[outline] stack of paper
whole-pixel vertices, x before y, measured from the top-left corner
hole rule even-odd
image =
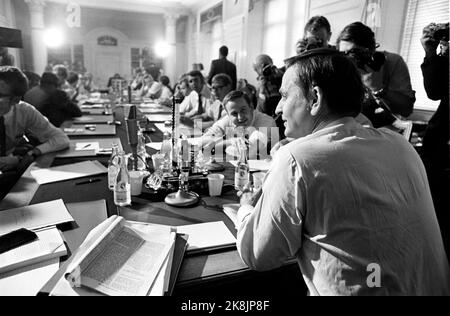
[[[67,255],[67,249],[59,231],[56,227],[51,228],[36,232],[38,236],[38,240],[7,252],[0,255],[0,275],[24,267],[36,264],[40,262],[47,261]]]
[[[103,166],[100,162],[96,161],[88,161],[84,162],[73,164],[56,167],[47,169],[36,169],[31,171],[31,175],[35,178],[36,182],[41,185],[46,184],[74,179],[103,174],[107,172],[107,168]]]

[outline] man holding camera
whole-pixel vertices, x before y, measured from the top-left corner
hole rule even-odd
[[[360,22],[356,22],[346,26],[340,35],[337,42],[339,50],[343,52],[353,59],[359,70],[366,88],[366,99],[363,106],[363,114],[369,118],[375,128],[389,126],[402,117],[407,117],[412,114],[414,106],[416,100],[415,93],[412,88],[411,80],[408,68],[405,62],[401,56],[390,52],[376,52],[377,46],[374,32],[368,27]]]
[[[305,27],[304,32],[304,38],[297,42],[296,50],[297,54],[303,53],[312,49],[323,48],[336,48],[329,44],[332,34],[331,30],[331,26],[329,22],[325,17],[321,16],[313,16],[308,22]]]

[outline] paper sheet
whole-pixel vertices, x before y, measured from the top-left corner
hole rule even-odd
[[[146,144],[146,146],[157,151],[160,151],[162,147],[162,143],[157,142],[153,142],[153,143]]]
[[[269,171],[271,165],[271,161],[263,160],[249,160],[250,171],[254,172],[255,171],[262,171],[266,172]],[[230,161],[231,164],[235,167],[237,167],[238,163],[238,161]]]
[[[41,263],[12,272],[4,275],[0,275],[0,296],[36,296],[44,285],[59,271],[59,259],[54,259],[49,261]]]
[[[72,253],[76,252],[80,246],[92,230],[107,219],[107,208],[105,200],[88,202],[81,203],[67,204],[67,208],[74,218],[79,228],[73,230],[64,232],[63,234]]]
[[[74,221],[73,216],[72,218],[62,200],[58,200],[50,202],[44,203],[18,208],[0,212],[0,235],[3,235],[21,228],[25,228],[30,230],[45,227],[54,226],[60,224]]]
[[[237,230],[238,228],[238,213],[240,206],[239,204],[225,204],[227,205],[223,205],[224,211],[224,212],[234,224]]]
[[[56,227],[54,227],[41,231],[37,231],[38,239],[33,242],[14,249],[0,255],[0,275],[42,262],[47,261],[67,255],[67,249],[59,231]]]
[[[177,232],[181,234],[185,234],[189,235],[188,244],[188,251],[208,249],[231,245],[236,244],[236,239],[229,230],[223,222],[212,222],[214,223],[197,224],[193,225],[183,226],[177,227]]]
[[[88,161],[80,163],[67,165],[46,169],[36,169],[31,171],[31,175],[35,178],[36,182],[41,185],[46,184],[63,181],[80,178],[96,175],[107,173],[107,168],[97,161]]]

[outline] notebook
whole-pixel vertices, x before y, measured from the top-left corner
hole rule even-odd
[[[103,166],[100,162],[96,161],[87,161],[79,163],[66,165],[45,169],[35,169],[31,171],[31,174],[38,184],[42,185],[52,183],[64,181],[74,179],[97,175],[103,174],[107,173],[107,168]]]

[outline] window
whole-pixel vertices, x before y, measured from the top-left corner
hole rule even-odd
[[[288,13],[288,0],[271,0],[267,2],[265,10],[264,44],[263,49],[265,54],[271,56],[276,66],[281,66],[286,58],[287,25]]]
[[[424,88],[421,67],[425,54],[420,41],[423,29],[432,22],[439,23],[445,23],[449,21],[449,11],[448,0],[410,0],[408,6],[404,35],[401,54],[405,59],[408,65],[410,71],[413,88],[417,93],[416,109],[436,110],[440,102],[434,102],[428,99],[427,95]]]

